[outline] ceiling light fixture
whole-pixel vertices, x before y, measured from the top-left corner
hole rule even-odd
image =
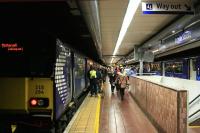
[[[155,53],[159,51],[159,50],[160,49],[156,49],[151,52]]]
[[[114,55],[116,54],[119,48],[119,47],[121,44],[128,28],[132,20],[133,16],[134,16],[139,5],[141,1],[142,0],[129,0],[129,2],[126,12],[122,25],[119,35],[115,48],[113,54]],[[111,60],[111,64],[113,61],[113,57]]]

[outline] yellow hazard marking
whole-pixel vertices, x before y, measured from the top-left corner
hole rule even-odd
[[[12,133],[14,133],[16,129],[16,125],[11,125]]]
[[[189,128],[200,128],[200,126],[189,126]]]
[[[96,111],[95,125],[95,133],[99,133],[99,126],[100,112],[100,106],[101,100],[101,96],[98,96],[98,99]]]

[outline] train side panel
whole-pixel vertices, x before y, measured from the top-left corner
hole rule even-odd
[[[56,61],[55,65],[54,82],[54,119],[57,120],[64,114],[68,107],[68,104],[71,102],[72,98],[72,91],[73,87],[72,84],[72,59],[71,52],[69,48],[67,48],[66,44],[65,44],[58,39],[57,38],[56,45]]]
[[[74,98],[76,98],[81,95],[81,94],[84,90],[86,87],[86,82],[85,75],[86,71],[85,64],[86,63],[85,58],[77,54],[75,54],[74,57],[74,78],[75,82],[74,89]]]

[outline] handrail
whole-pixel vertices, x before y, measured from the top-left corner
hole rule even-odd
[[[136,73],[136,75],[156,75],[156,73]]]
[[[199,111],[200,113],[200,109],[198,110],[189,116],[189,118],[198,113]]]
[[[200,97],[200,94],[194,98],[190,103],[189,101],[189,105],[193,103],[196,99]]]

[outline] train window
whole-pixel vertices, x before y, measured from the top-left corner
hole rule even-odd
[[[160,65],[160,63],[152,63],[151,66],[151,70],[152,72],[156,71],[160,71],[161,70]]]
[[[169,63],[165,63],[165,70],[166,72],[175,73],[183,73],[183,62],[167,62]]]
[[[174,72],[175,73],[183,73],[183,63],[181,62],[175,62],[173,66]]]
[[[85,87],[85,70],[86,72],[85,67],[85,60],[83,56],[82,58],[82,56],[78,54],[74,54],[74,63],[75,69],[74,67],[75,73],[75,88],[74,97],[76,97],[80,95],[82,91]]]
[[[171,63],[165,63],[165,71],[168,72],[173,72],[173,66],[172,68],[173,64]]]

